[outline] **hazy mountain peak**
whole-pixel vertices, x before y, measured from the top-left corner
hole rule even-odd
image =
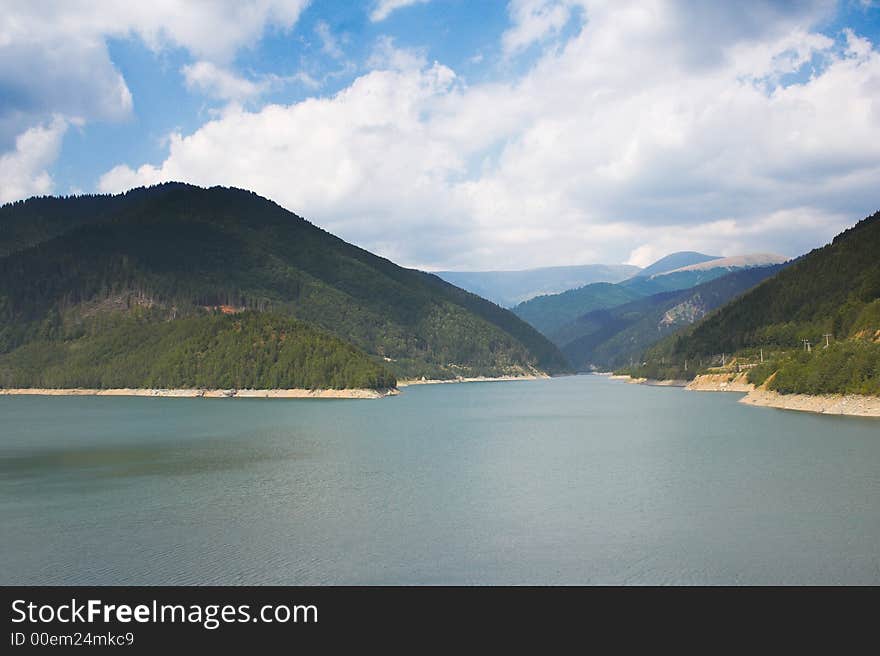
[[[636,277],[649,277],[669,272],[683,267],[719,259],[722,257],[718,256],[714,256],[692,251],[681,251],[672,253],[656,261],[638,273]]]
[[[718,258],[684,266],[668,271],[662,273],[654,274],[655,276],[664,275],[686,271],[704,271],[716,268],[726,268],[731,269],[764,266],[786,262],[789,258],[777,254],[769,253],[754,253],[748,254]]]

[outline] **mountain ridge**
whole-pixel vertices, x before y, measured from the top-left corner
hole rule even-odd
[[[558,334],[579,317],[589,312],[613,307],[665,292],[674,292],[690,289],[738,270],[784,262],[786,257],[764,254],[749,254],[722,258],[689,251],[667,255],[632,277],[614,284],[595,283],[553,295],[540,296],[515,306],[512,311],[528,322],[559,346],[564,346]],[[681,267],[668,269],[682,263],[696,261]]]
[[[439,271],[433,272],[446,281],[479,295],[505,307],[511,307],[535,297],[548,294],[559,293],[588,284],[598,282],[619,282],[637,273],[641,269],[630,265],[588,264],[534,268],[518,270],[470,271]]]

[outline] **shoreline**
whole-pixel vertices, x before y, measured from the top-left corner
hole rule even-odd
[[[716,373],[699,375],[682,387],[687,391],[704,392],[731,392],[743,394],[738,402],[746,405],[829,415],[880,418],[880,397],[849,394],[810,395],[802,394],[783,394],[767,389],[763,386],[759,388],[747,381],[747,374],[744,372],[737,374]],[[610,379],[624,380],[628,383],[654,385],[658,382],[624,375],[610,375]],[[678,386],[682,381],[661,381],[670,386]]]
[[[338,399],[374,399],[397,395],[401,392],[397,388],[379,389],[358,388],[342,389],[319,389],[315,390],[303,389],[181,389],[125,388],[99,389],[88,388],[9,388],[0,390],[0,396],[30,395],[35,396],[111,396],[177,398],[319,398]]]
[[[407,379],[399,380],[397,386],[398,388],[416,385],[443,384],[466,383],[493,382],[502,382],[547,379],[552,377],[546,374],[530,374],[528,375],[512,375],[493,377],[460,377],[449,379]]]
[[[687,387],[687,381],[674,379],[662,379],[634,378],[628,375],[621,375],[610,373],[603,373],[593,374],[604,376],[612,380],[621,380],[629,384],[639,384],[648,386],[669,387]]]
[[[739,402],[747,405],[831,415],[880,418],[880,397],[867,396],[851,394],[821,395],[789,394],[781,394],[771,390],[756,388],[747,393]]]
[[[401,394],[400,388],[415,385],[511,381],[550,379],[548,374],[531,374],[529,375],[512,375],[493,377],[460,377],[452,379],[416,379],[399,381],[397,387],[380,389],[360,388],[334,389],[238,389],[158,388],[0,388],[0,396],[101,396],[124,397],[189,398],[268,398],[283,399],[312,398],[337,399],[377,399]]]

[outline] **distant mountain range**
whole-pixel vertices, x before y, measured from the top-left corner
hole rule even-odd
[[[465,376],[565,372],[569,367],[556,346],[512,313],[430,274],[404,268],[343,241],[262,197],[239,189],[169,183],[118,195],[32,199],[0,206],[0,387],[192,387],[251,388],[388,387],[399,377],[451,378]]]
[[[541,296],[515,306],[512,311],[561,346],[569,342],[573,331],[564,327],[587,313],[597,310],[614,307],[659,293],[688,289],[723,276],[734,271],[784,262],[786,258],[770,254],[758,254],[724,258],[716,257],[694,252],[679,252],[668,255],[640,271],[633,277],[612,285],[599,283],[587,285],[558,294]]]
[[[554,337],[571,364],[578,370],[583,371],[595,368],[606,370],[617,368],[639,358],[644,351],[662,338],[694,323],[712,311],[779,271],[781,264],[762,267],[752,267],[741,269],[689,289],[659,293],[608,309],[595,310],[584,315],[557,331]]]
[[[640,272],[638,267],[627,265],[588,264],[587,265],[548,267],[514,271],[440,271],[435,274],[453,284],[494,302],[504,307],[510,307],[539,295],[558,293],[591,283],[602,282],[615,283],[626,279]]]

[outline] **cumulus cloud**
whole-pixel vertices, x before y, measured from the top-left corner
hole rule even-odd
[[[56,117],[47,124],[28,129],[16,138],[14,148],[0,157],[0,204],[34,195],[48,194],[52,188],[51,176],[46,169],[57,157],[62,138],[67,128],[67,123],[62,117]]]
[[[270,197],[340,235],[406,264],[442,268],[508,268],[596,261],[645,263],[672,250],[697,249],[720,255],[761,250],[796,256],[876,208],[880,159],[880,56],[873,44],[849,32],[837,43],[812,28],[827,9],[824,4],[755,2],[748,5],[700,5],[697,16],[681,9],[694,3],[583,1],[570,15],[580,22],[566,41],[546,50],[525,73],[509,81],[468,85],[449,68],[419,56],[395,57],[393,42],[379,42],[373,69],[336,95],[251,111],[235,110],[188,134],[173,135],[167,158],[159,165],[118,166],[102,177],[100,187],[108,192],[168,179],[246,187]],[[557,29],[531,31],[539,40]],[[711,28],[709,37],[693,34]]]
[[[118,2],[114,0],[67,0],[63,2],[32,0],[28,2],[6,3],[0,16],[0,142],[0,152],[18,158],[18,137],[22,134],[39,134],[42,127],[31,133],[29,128],[47,124],[55,115],[78,120],[121,120],[130,116],[133,106],[132,95],[123,77],[113,64],[107,46],[107,39],[137,37],[155,51],[168,47],[182,47],[203,60],[189,68],[187,81],[215,96],[240,99],[256,92],[255,86],[215,66],[229,61],[237,50],[257,39],[270,24],[286,30],[296,22],[308,0],[261,0],[249,3],[227,0],[212,2],[180,2],[173,0],[153,0],[149,2]],[[36,184],[49,178],[40,177]]]
[[[370,14],[370,20],[373,22],[380,22],[384,20],[393,12],[402,8],[418,4],[425,4],[429,0],[377,0]]]

